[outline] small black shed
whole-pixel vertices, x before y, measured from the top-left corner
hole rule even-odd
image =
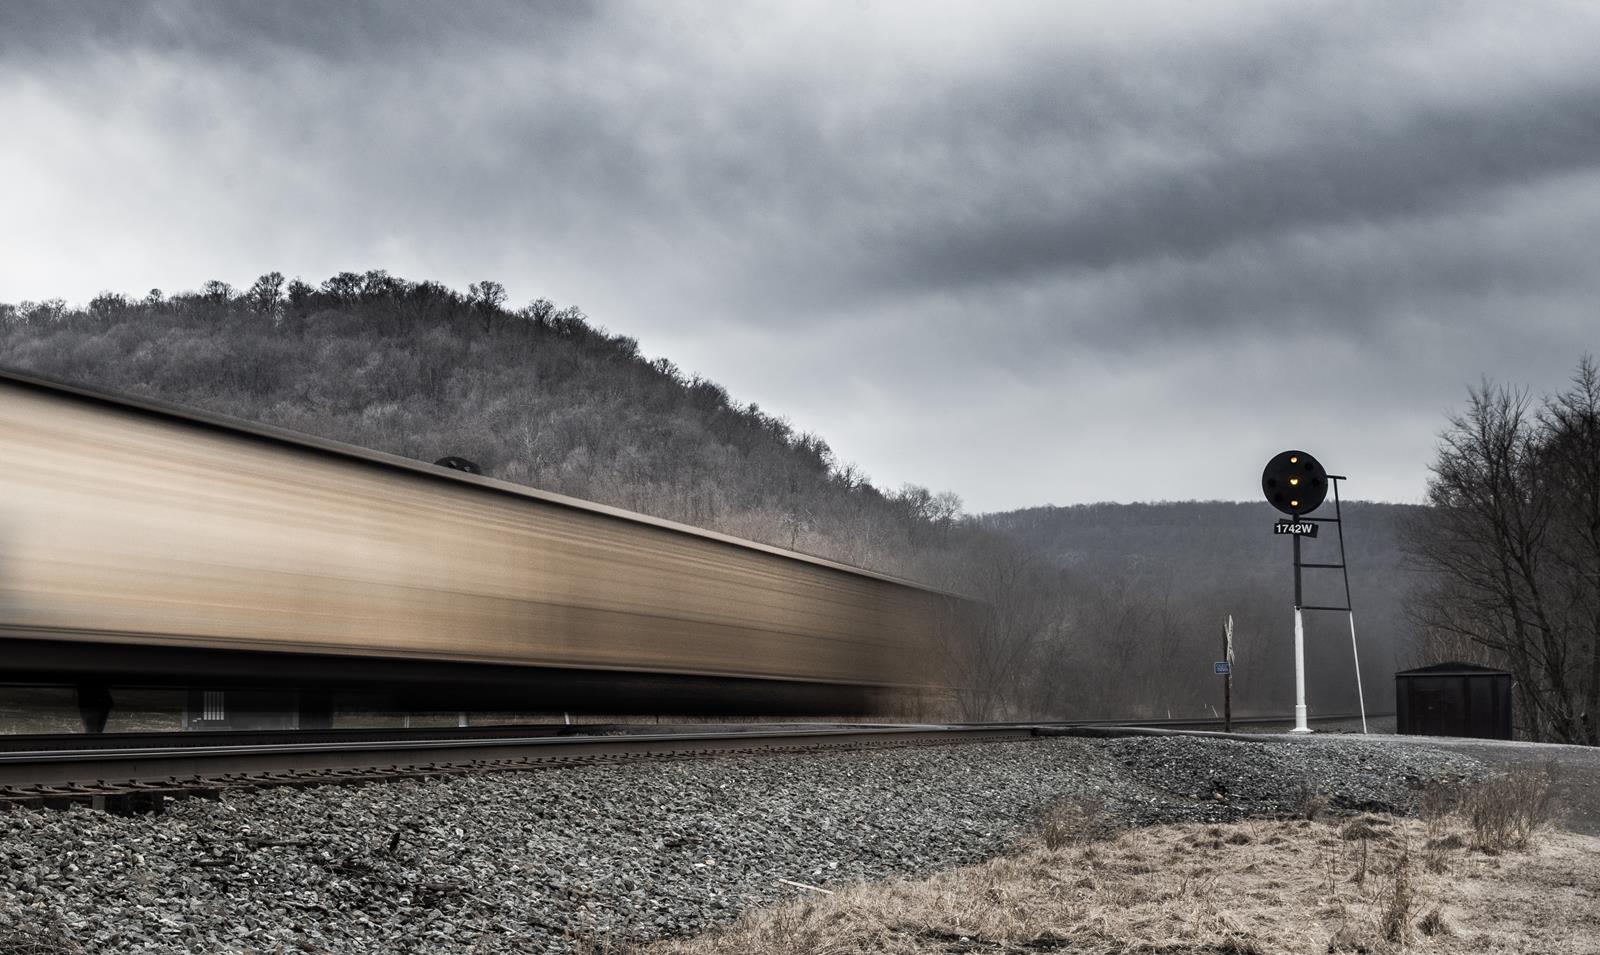
[[[1506,671],[1464,663],[1442,663],[1396,673],[1397,732],[1403,734],[1512,739],[1511,674]]]

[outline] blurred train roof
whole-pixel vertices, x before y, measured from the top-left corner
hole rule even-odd
[[[918,582],[657,517],[366,448],[287,429],[192,408],[152,398],[123,394],[0,366],[0,383],[99,405],[142,416],[264,442],[378,468],[405,471],[423,478],[472,487],[482,491],[514,496],[544,504],[590,513],[606,518],[695,537],[788,560],[800,561],[850,575],[866,577],[934,594],[970,601],[970,597],[941,590]]]

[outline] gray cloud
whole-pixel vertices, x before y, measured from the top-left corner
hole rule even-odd
[[[594,7],[581,1],[532,7],[521,3],[481,0],[463,4],[389,3],[373,0],[329,4],[313,0],[279,0],[268,4],[243,0],[155,0],[145,3],[99,0],[58,3],[51,0],[14,0],[0,10],[0,54],[37,60],[100,51],[139,51],[161,56],[188,56],[257,65],[290,53],[309,54],[329,62],[370,61],[524,39],[547,37],[593,21]],[[517,26],[514,35],[504,32],[509,21]]]
[[[924,5],[466,4],[12,3],[0,8],[0,106],[13,144],[0,152],[0,301],[250,278],[271,268],[315,277],[371,266],[458,284],[496,276],[518,296],[552,295],[824,436],[887,484],[909,479],[957,490],[980,508],[1087,499],[1251,495],[1257,461],[1285,442],[1336,449],[1359,494],[1415,500],[1441,416],[1483,372],[1552,389],[1595,339],[1600,231],[1600,14],[1587,4],[1007,5],[937,9]],[[1186,493],[1136,464],[1151,441],[1203,462]],[[1262,399],[1290,387],[1295,402]]]

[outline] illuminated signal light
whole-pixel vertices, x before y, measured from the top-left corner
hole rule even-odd
[[[1313,456],[1297,450],[1282,452],[1271,459],[1263,471],[1262,484],[1263,493],[1269,503],[1278,510],[1294,517],[1313,511],[1323,503],[1328,489],[1328,480],[1326,472]]]

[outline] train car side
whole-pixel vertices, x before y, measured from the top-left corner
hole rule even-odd
[[[894,580],[604,508],[352,449],[64,390],[9,375],[0,383],[0,567],[0,634],[18,646],[132,647],[245,655],[291,654],[329,660],[341,657],[499,668],[670,675],[703,687],[724,679],[875,688],[921,683],[936,617],[950,598]]]

